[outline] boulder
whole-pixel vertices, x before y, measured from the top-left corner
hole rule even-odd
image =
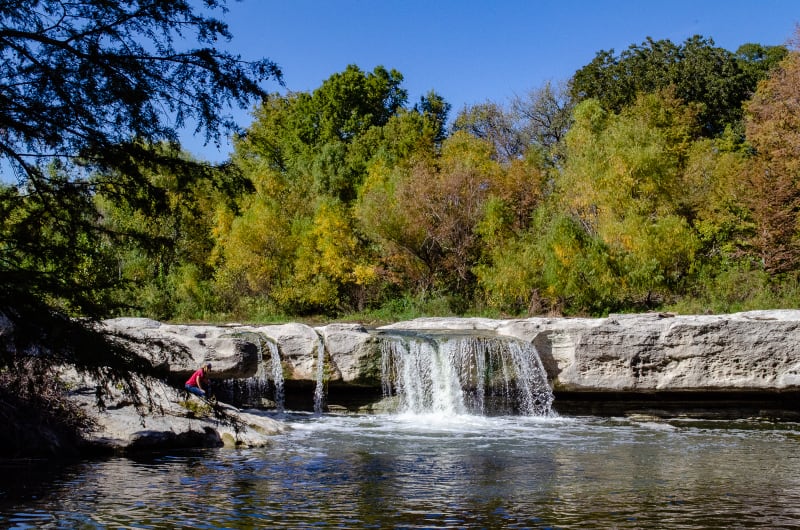
[[[236,328],[196,325],[171,325],[144,318],[119,318],[103,321],[106,328],[144,341],[149,347],[139,348],[142,353],[149,355],[154,362],[165,366],[171,374],[178,378],[187,378],[198,368],[208,362],[212,363],[211,378],[222,379],[246,378],[254,376],[258,370],[261,354],[259,344],[237,334]]]
[[[285,375],[286,379],[315,380],[318,359],[321,349],[324,355],[325,345],[322,337],[310,326],[298,323],[288,323],[288,324],[264,326],[252,328],[254,332],[259,333],[276,342],[280,353],[282,362],[289,373]]]
[[[269,444],[272,436],[287,431],[287,425],[255,413],[245,412],[223,404],[217,405],[224,416],[217,416],[206,402],[197,397],[167,386],[159,381],[151,379],[140,379],[138,385],[141,396],[150,398],[144,407],[137,408],[127,395],[112,387],[104,397],[104,409],[98,408],[95,396],[96,382],[67,369],[61,376],[77,389],[71,393],[70,399],[80,405],[95,425],[95,429],[84,437],[85,452],[125,454],[145,450],[168,450],[182,448],[217,447],[261,447]]]
[[[368,332],[364,326],[359,324],[331,324],[317,329],[324,341],[326,350],[330,360],[331,369],[330,380],[348,383],[365,384],[380,384],[381,379],[380,352],[380,340]]]

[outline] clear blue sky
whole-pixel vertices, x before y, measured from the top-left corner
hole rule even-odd
[[[281,65],[287,89],[295,91],[313,91],[328,77],[354,63],[367,72],[379,64],[402,72],[411,105],[433,88],[452,105],[451,118],[465,106],[489,100],[505,104],[513,97],[542,86],[545,82],[566,80],[578,69],[590,62],[598,51],[612,49],[619,52],[650,37],[681,43],[695,33],[714,40],[715,44],[734,52],[741,44],[752,42],[767,45],[786,44],[800,21],[800,0],[681,0],[677,1],[607,0],[496,0],[230,0],[229,11],[224,17],[235,37],[226,47],[248,59],[267,57]],[[227,158],[231,145],[203,146],[200,139],[185,136],[183,146],[197,157],[215,161]],[[252,122],[249,110],[233,114],[242,127]],[[274,82],[266,89],[278,91],[283,90]]]

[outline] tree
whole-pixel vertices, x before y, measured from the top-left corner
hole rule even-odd
[[[215,40],[231,37],[223,21],[197,14],[189,1],[146,0],[116,3],[95,0],[72,2],[47,0],[39,2],[4,2],[0,8],[0,97],[3,102],[0,112],[0,154],[18,182],[15,205],[24,210],[23,202],[40,201],[72,209],[111,177],[118,199],[161,206],[165,195],[148,183],[148,175],[157,167],[173,166],[180,185],[194,177],[198,162],[173,157],[172,153],[153,150],[149,146],[177,140],[179,128],[191,122],[212,141],[236,127],[223,110],[229,102],[242,106],[265,94],[259,83],[267,78],[281,79],[278,67],[269,60],[246,62],[239,57],[214,49]],[[8,256],[18,246],[10,233],[0,244],[2,275],[22,274],[24,281],[15,283],[22,292],[42,291],[42,296],[68,300],[77,312],[99,313],[89,300],[76,295],[83,287],[71,281],[52,281],[49,288],[39,284],[43,274]],[[26,250],[31,256],[47,249],[49,238],[36,238]],[[85,230],[88,238],[93,226],[65,222],[59,229],[62,233]],[[224,1],[207,1],[208,8],[224,8]],[[104,178],[88,179],[89,171],[100,171]]]
[[[235,201],[247,187],[247,182],[228,165],[217,167],[198,165],[194,180],[179,184],[180,179],[166,169],[156,173],[148,171],[148,184],[164,195],[163,204],[155,211],[151,204],[140,205],[115,199],[119,194],[114,178],[104,175],[94,198],[101,216],[99,224],[106,232],[113,234],[138,234],[131,238],[106,237],[106,246],[115,250],[114,269],[125,282],[118,290],[117,300],[128,314],[133,312],[162,320],[185,319],[206,319],[220,309],[212,284],[213,270],[213,229],[223,212],[233,207]],[[163,151],[169,146],[160,146],[155,150],[165,157]],[[175,152],[174,157],[187,157],[183,153]]]
[[[782,60],[786,57],[789,51],[786,46],[765,46],[754,43],[747,43],[740,46],[735,53],[740,68],[745,75],[747,86],[751,87],[755,87],[759,81],[767,78],[772,70],[777,67]]]
[[[571,115],[574,104],[569,92],[569,87],[567,83],[560,83],[554,84],[548,81],[542,87],[530,91],[523,97],[515,97],[512,103],[513,110],[523,121],[523,128],[530,144],[539,148],[554,162],[562,157],[558,150],[570,127],[572,120]]]
[[[503,163],[521,157],[527,148],[528,140],[518,124],[517,116],[512,112],[505,109],[497,103],[488,101],[484,103],[464,108],[457,116],[452,127],[453,132],[463,131],[487,142],[492,146],[495,158]]]
[[[797,270],[800,266],[800,142],[800,67],[800,51],[795,50],[784,59],[770,77],[760,83],[754,96],[746,106],[746,135],[756,152],[747,180],[752,190],[749,201],[757,226],[757,232],[753,241],[765,269],[773,275]],[[800,40],[800,29],[796,37]]]
[[[619,114],[607,113],[596,100],[587,100],[576,108],[574,125],[567,137],[567,162],[556,183],[563,210],[581,224],[588,234],[599,239],[619,273],[618,299],[648,307],[658,302],[658,298],[676,289],[689,272],[697,249],[696,237],[691,228],[686,210],[687,190],[685,168],[693,141],[699,136],[696,106],[683,104],[669,89],[660,93],[640,96],[636,103]]]
[[[415,295],[448,294],[469,299],[475,287],[473,268],[479,260],[481,246],[477,226],[483,216],[487,199],[503,180],[503,169],[494,159],[492,145],[464,132],[457,132],[446,139],[438,155],[420,160],[405,167],[393,168],[378,164],[372,168],[358,210],[362,221],[383,247],[381,254],[384,266],[394,274],[397,281]],[[518,190],[509,190],[510,195]]]
[[[48,352],[52,362],[66,361],[105,377],[123,377],[148,368],[118,343],[97,334],[91,325],[68,317],[73,314],[97,318],[109,312],[106,294],[119,280],[107,262],[106,238],[121,235],[102,230],[93,198],[96,189],[106,186],[108,199],[134,204],[148,212],[159,212],[168,196],[148,181],[149,176],[167,168],[179,189],[197,176],[198,162],[174,156],[175,149],[160,151],[153,147],[165,142],[175,146],[180,128],[191,124],[211,142],[237,128],[225,110],[230,105],[245,106],[266,94],[261,82],[281,79],[280,69],[270,60],[244,61],[241,57],[216,49],[215,42],[231,37],[224,22],[200,13],[189,0],[130,0],[125,2],[40,0],[11,0],[0,3],[0,156],[5,177],[17,184],[1,186],[3,218],[0,242],[0,310],[13,326],[15,343],[5,343],[0,364],[21,375],[30,369],[29,352]],[[203,13],[224,9],[225,0],[205,0]],[[24,376],[15,380],[24,385]]]
[[[432,123],[434,132],[434,140],[438,145],[447,137],[446,128],[447,119],[452,106],[439,94],[432,90],[420,97],[420,101],[415,105],[414,110],[426,118]]]
[[[407,109],[401,73],[380,66],[368,73],[351,64],[344,72],[333,74],[312,92],[269,96],[257,110],[252,126],[236,140],[234,162],[254,184],[255,192],[240,199],[240,212],[218,236],[219,280],[227,285],[241,285],[243,296],[283,311],[306,313],[361,309],[374,298],[379,273],[375,268],[372,238],[377,231],[361,223],[365,219],[388,217],[386,209],[373,209],[378,197],[365,190],[380,187],[369,178],[375,168],[403,166],[413,157],[428,158],[441,142],[449,105],[434,92],[429,92],[414,109]],[[361,209],[365,195],[374,198]]]
[[[578,102],[591,98],[598,99],[605,109],[616,112],[633,103],[640,93],[651,93],[673,86],[677,97],[688,103],[699,103],[703,105],[699,119],[707,136],[720,134],[726,127],[742,120],[742,104],[754,91],[757,83],[775,63],[775,59],[785,52],[784,47],[761,47],[757,45],[742,47],[737,54],[715,46],[713,40],[696,35],[677,45],[668,40],[654,40],[650,38],[640,45],[632,45],[616,57],[613,50],[598,52],[593,60],[574,74],[572,81],[572,96]]]
[[[523,96],[516,96],[507,108],[498,103],[489,101],[464,108],[458,114],[452,126],[452,132],[464,131],[491,144],[495,152],[494,157],[501,162],[506,163],[526,157],[530,149],[535,149],[540,157],[554,165],[562,156],[559,151],[562,142],[571,124],[571,115],[573,103],[568,84],[546,82],[542,87],[531,90]]]

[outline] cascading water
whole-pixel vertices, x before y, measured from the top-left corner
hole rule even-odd
[[[318,336],[316,372],[316,384],[314,394],[314,413],[318,415],[322,413],[324,406],[324,361],[325,345],[322,336]]]
[[[525,415],[552,415],[553,395],[538,353],[532,344],[507,337],[491,337],[474,335],[399,334],[385,336],[382,342],[382,372],[384,397],[397,397],[399,411],[410,413],[431,413],[443,415],[513,413]]]
[[[282,414],[285,410],[284,400],[285,402],[283,370],[279,350],[276,343],[270,341],[266,341],[266,345],[270,351],[270,357],[271,361],[270,365],[271,371],[271,375],[275,388],[274,400],[277,412]]]
[[[282,365],[279,351],[276,343],[260,334],[253,334],[247,337],[258,347],[258,365],[256,373],[251,377],[239,379],[228,379],[217,382],[214,389],[217,395],[222,401],[234,404],[241,407],[267,408],[273,406],[269,401],[268,396],[272,395],[275,409],[280,413],[284,412],[284,382]],[[274,387],[274,395],[270,390],[270,381]],[[267,350],[269,351],[269,359],[264,358]]]

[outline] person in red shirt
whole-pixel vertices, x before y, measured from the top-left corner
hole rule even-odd
[[[208,374],[212,367],[211,363],[208,363],[194,372],[186,382],[185,385],[186,390],[194,394],[203,398],[206,398],[209,390],[209,381]]]

